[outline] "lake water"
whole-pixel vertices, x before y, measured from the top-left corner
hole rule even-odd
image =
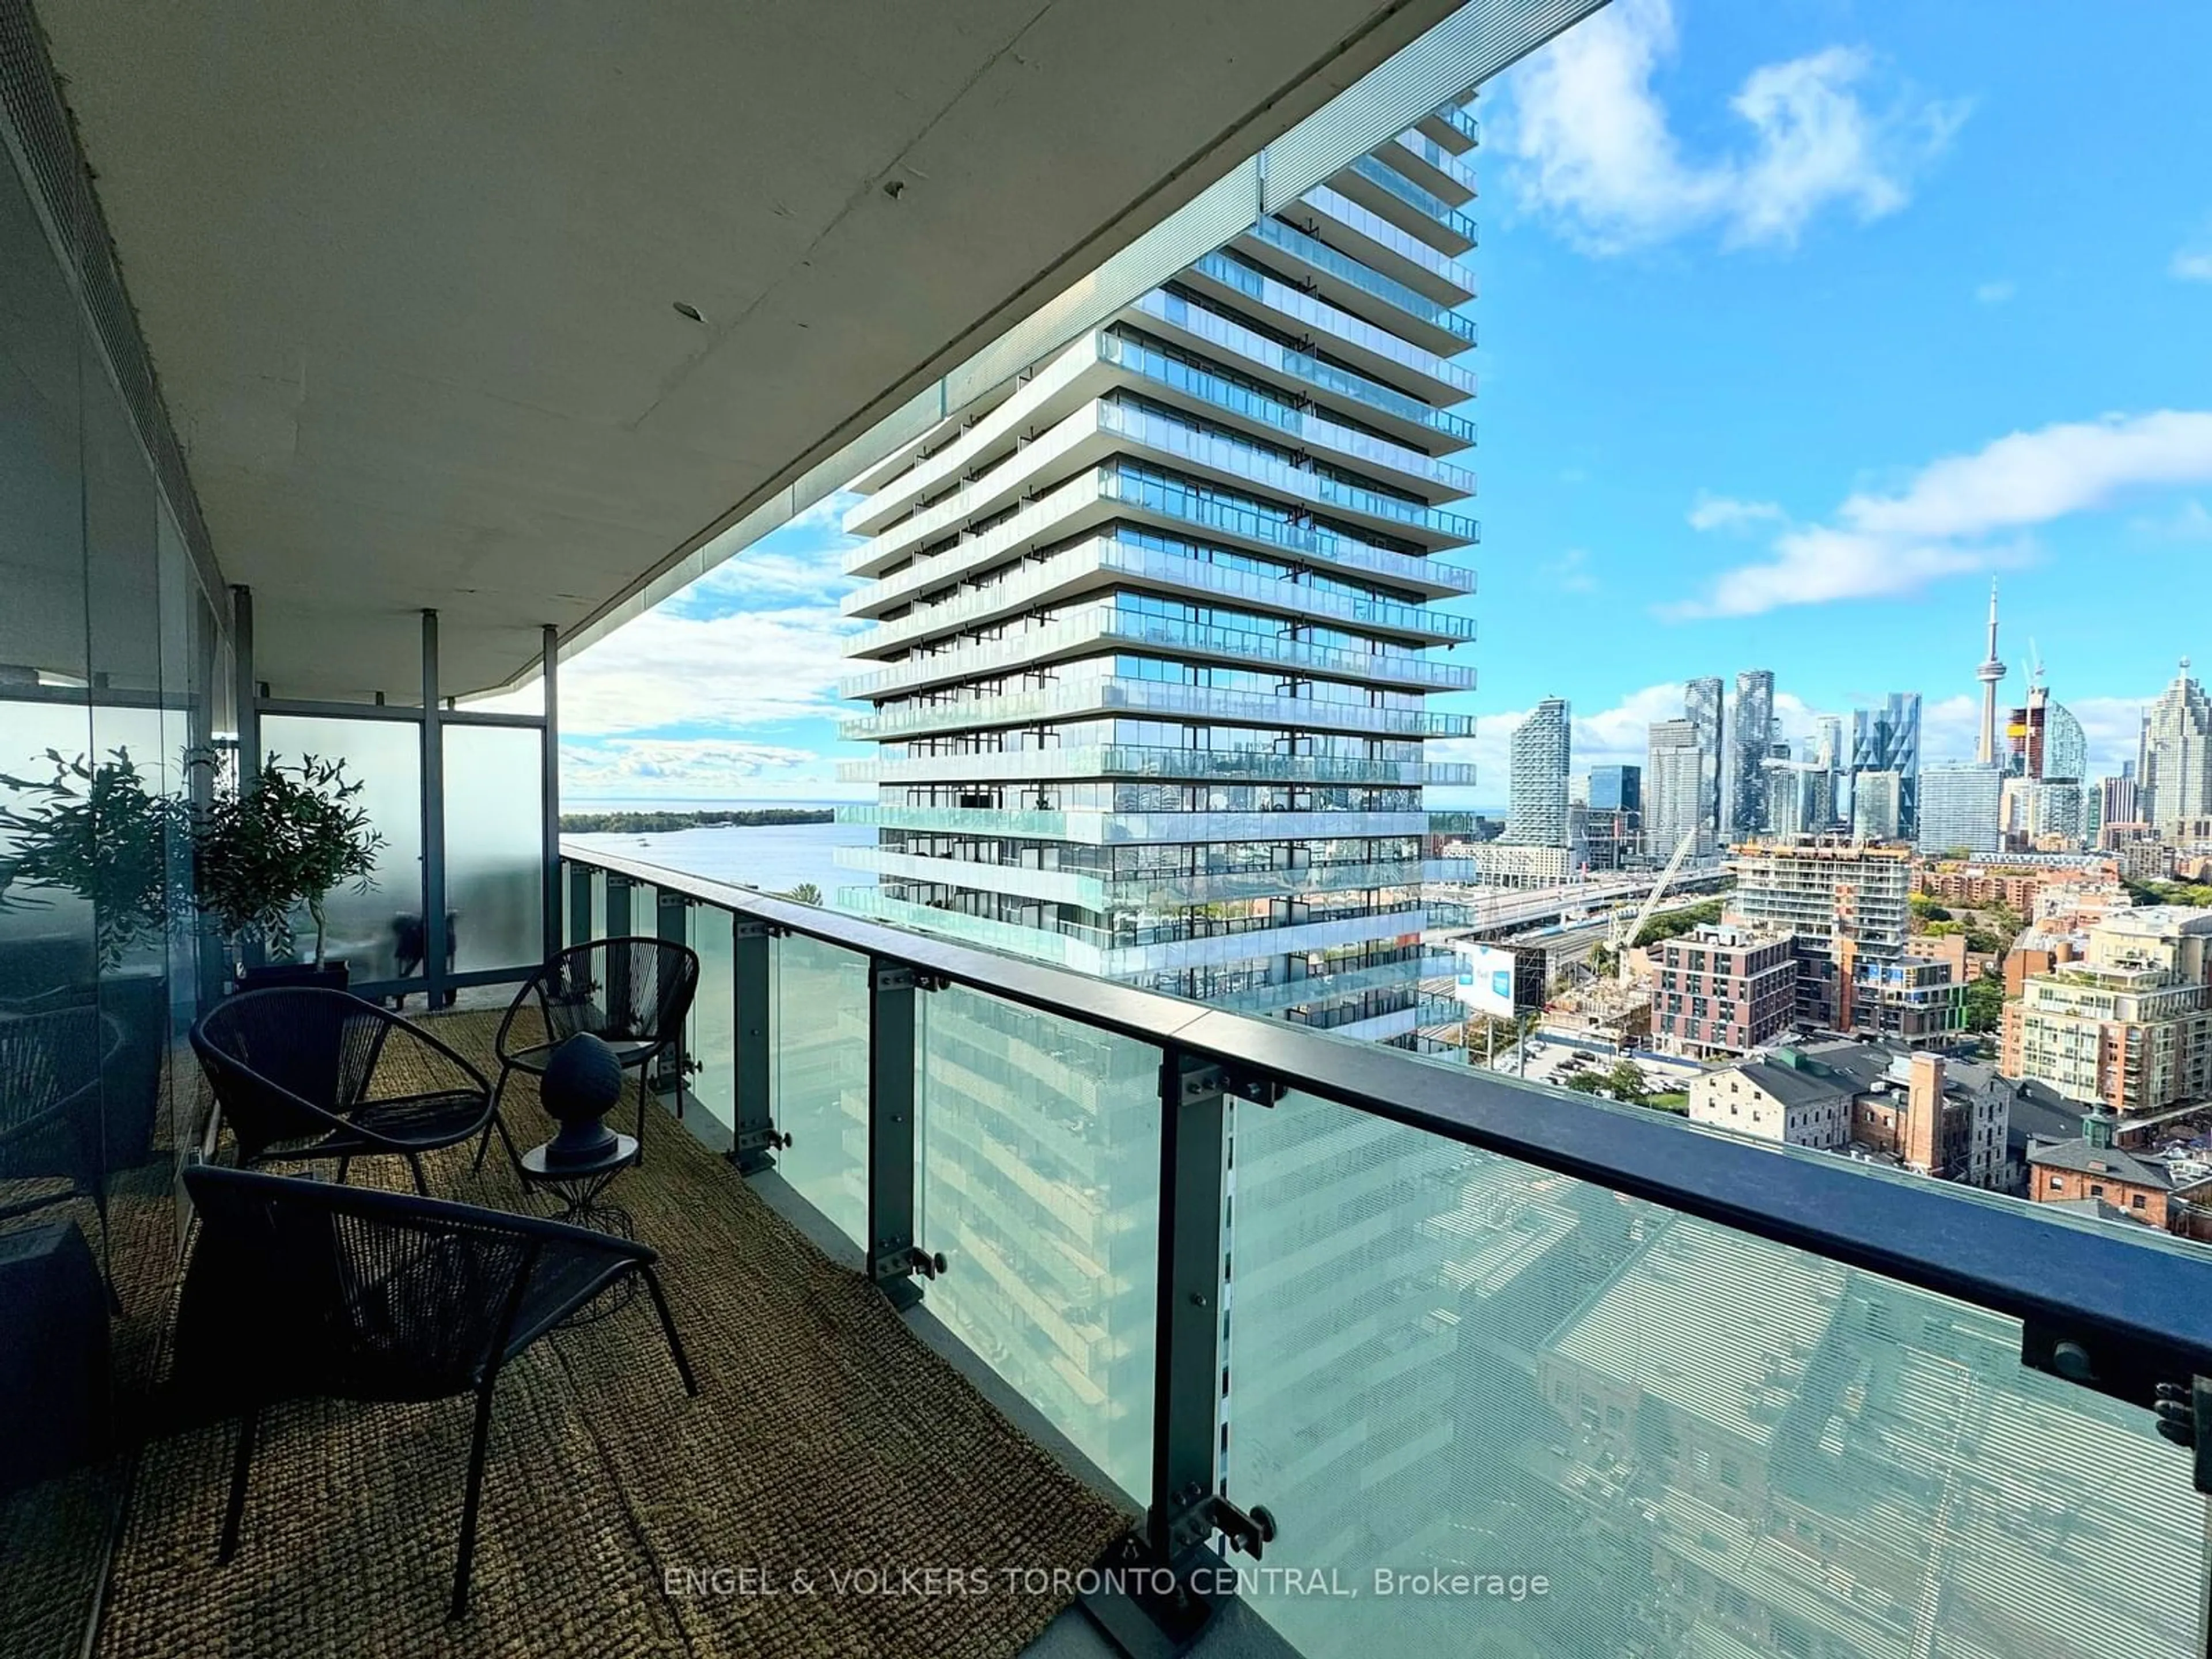
[[[833,902],[839,886],[873,885],[873,873],[838,866],[834,857],[836,847],[873,844],[877,833],[872,826],[825,823],[696,828],[656,835],[617,834],[568,834],[562,839],[576,845],[665,866],[707,878],[779,893],[806,881],[819,888],[826,902]],[[579,804],[575,810],[595,810]]]

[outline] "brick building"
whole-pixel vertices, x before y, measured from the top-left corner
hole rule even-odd
[[[2136,1152],[2116,1144],[2118,1121],[2110,1114],[2099,1109],[2085,1116],[2081,1138],[2057,1141],[2039,1141],[2029,1147],[2030,1196],[2038,1202],[2083,1204],[2101,1201],[2133,1221],[2160,1229],[2198,1237],[2197,1207],[2212,1200],[2212,1179],[2190,1178],[2161,1156]]]
[[[1796,969],[1794,946],[1790,936],[1710,924],[1662,944],[1653,968],[1652,1030],[1655,1041],[1669,1051],[1701,1056],[1746,1053],[1787,1030],[1795,1012]]]
[[[1790,1145],[1827,1151],[1852,1151],[1921,1173],[1994,1189],[2004,1184],[2010,1089],[1980,1067],[1949,1066],[1941,1055],[1862,1042],[1783,1046],[1739,1065],[1700,1075],[1689,1085],[1688,1115],[1692,1121]]]

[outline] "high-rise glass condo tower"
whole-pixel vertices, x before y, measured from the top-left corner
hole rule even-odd
[[[852,908],[1153,988],[1386,1040],[1413,1040],[1420,966],[1423,781],[1471,781],[1468,769],[1425,765],[1423,738],[1468,731],[1467,718],[1428,714],[1425,696],[1473,684],[1473,668],[1425,653],[1472,638],[1472,622],[1431,602],[1473,591],[1473,573],[1450,556],[1474,541],[1471,422],[1454,410],[1474,395],[1470,274],[1473,120],[1450,106],[1249,228],[1009,385],[957,410],[857,480],[848,571],[873,579],[845,608],[875,624],[848,647],[868,665],[844,690],[874,705],[844,735],[879,743],[877,804],[847,816],[878,826],[877,844],[843,854],[880,882],[842,895]]]
[[[1649,730],[1646,763],[1643,777],[1645,846],[1648,857],[1663,866],[1686,836],[1704,827],[1699,813],[1702,754],[1697,726],[1687,719],[1653,722]]]
[[[2185,657],[2177,677],[2145,712],[2136,771],[2144,818],[2160,832],[2170,833],[2181,824],[2212,817],[2212,702],[2189,673],[2190,662]]]
[[[1721,815],[1723,754],[1723,684],[1718,677],[1702,677],[1687,682],[1685,688],[1685,714],[1696,732],[1698,757],[1698,823],[1718,844],[1723,830]]]
[[[1514,732],[1510,750],[1510,789],[1508,821],[1501,839],[1510,844],[1563,848],[1568,844],[1568,795],[1571,755],[1570,706],[1563,700],[1554,697],[1542,700]]]
[[[1960,848],[1975,854],[1997,852],[2002,845],[2001,802],[2004,777],[2000,766],[1978,764],[1930,767],[1923,773],[1917,843],[1924,852],[1939,853]]]
[[[1886,802],[1880,815],[1885,821],[1894,816],[1887,833],[1911,839],[1917,830],[1920,763],[1921,695],[1917,692],[1892,692],[1879,709],[1855,711],[1852,756],[1855,828],[1863,820],[1856,805],[1856,793],[1865,774],[1894,774],[1897,779],[1893,810]]]
[[[1732,738],[1729,823],[1731,840],[1749,840],[1768,826],[1765,763],[1773,738],[1774,675],[1769,670],[1751,670],[1740,672],[1736,677]]]

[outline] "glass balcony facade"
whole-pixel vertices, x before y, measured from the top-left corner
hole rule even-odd
[[[1425,696],[1472,686],[1474,666],[1428,653],[1473,637],[1472,622],[1437,605],[1474,586],[1452,556],[1479,539],[1468,450],[1474,324],[1456,309],[1472,222],[1393,166],[1369,158],[1340,177],[1331,216],[1294,201],[1044,362],[997,404],[948,415],[908,467],[878,469],[848,526],[870,537],[847,568],[873,580],[844,608],[876,623],[847,647],[867,665],[842,690],[872,707],[842,722],[844,737],[883,744],[876,804],[840,816],[877,829],[878,842],[842,857],[879,882],[843,895],[868,915],[1096,973],[1249,1000],[1301,1023],[1412,1042],[1415,1016],[1422,783],[1472,775],[1426,763],[1421,740],[1470,731],[1467,717],[1425,710]],[[1431,180],[1470,179],[1449,125],[1390,142]],[[1151,848],[1173,858],[1159,866],[1100,865],[1095,854]],[[1265,857],[1185,857],[1243,846]],[[1386,854],[1356,849],[1374,837],[1399,837]]]

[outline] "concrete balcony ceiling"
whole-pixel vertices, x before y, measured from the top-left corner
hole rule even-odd
[[[1453,9],[1457,0],[1127,0],[1113,7],[1008,0],[623,9],[503,1],[464,9],[309,8],[221,0],[208,7],[48,6],[41,15],[224,576],[255,589],[258,668],[282,696],[404,695],[417,684],[416,610],[440,610],[448,691],[501,683],[530,659],[543,623],[574,628],[616,603],[1078,279]]]

